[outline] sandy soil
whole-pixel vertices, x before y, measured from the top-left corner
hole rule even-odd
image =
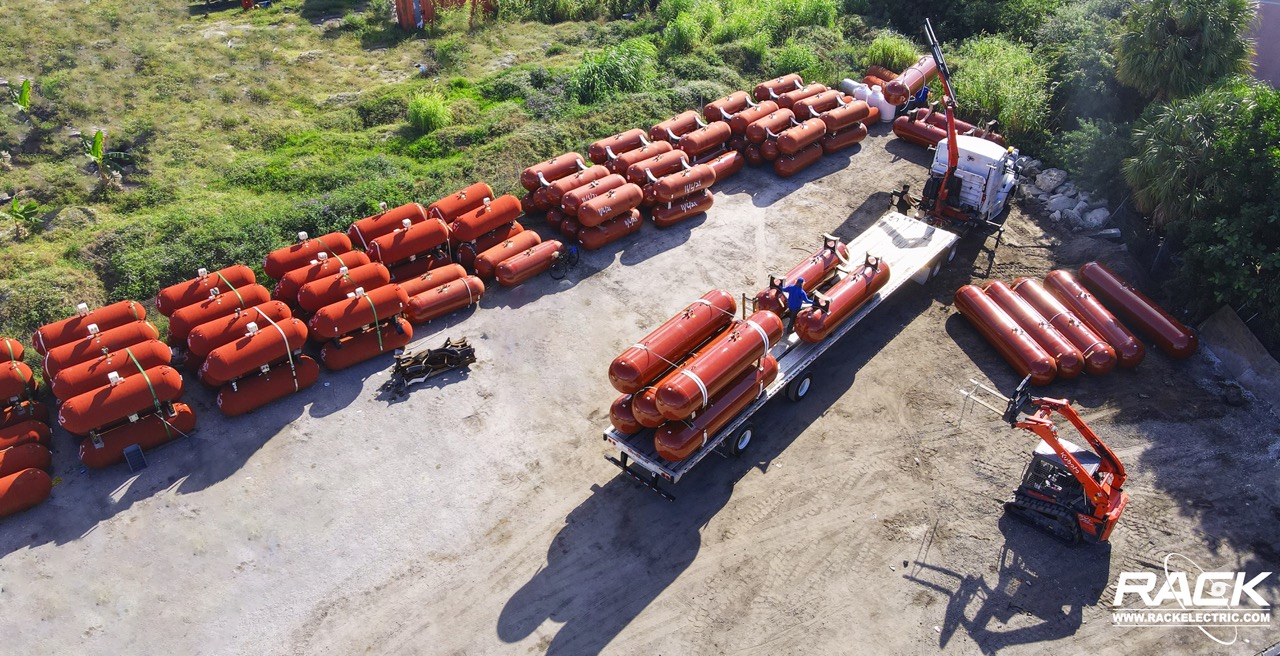
[[[1167,552],[1183,553],[1210,570],[1280,571],[1280,422],[1257,402],[1234,408],[1223,402],[1226,381],[1206,355],[1178,364],[1153,351],[1137,370],[1050,387],[1049,395],[1072,398],[1129,467],[1131,503],[1109,547],[1068,548],[1002,514],[1001,504],[1020,477],[1035,441],[980,408],[966,409],[959,391],[971,377],[1010,391],[1016,376],[949,305],[956,286],[990,277],[1010,279],[1098,258],[1146,283],[1117,245],[1055,231],[1016,208],[997,251],[971,239],[939,280],[903,288],[815,364],[815,390],[798,405],[776,399],[757,416],[757,439],[741,459],[712,457],[677,487],[674,504],[636,486],[602,458],[611,390],[604,372],[616,354],[712,286],[749,294],[815,248],[823,231],[850,239],[887,207],[887,191],[923,177],[924,151],[896,141],[881,128],[854,154],[826,158],[800,178],[782,182],[766,171],[749,171],[720,185],[710,215],[662,232],[651,227],[616,248],[588,254],[564,282],[543,278],[515,290],[495,290],[475,313],[418,328],[419,344],[435,346],[447,336],[471,338],[481,359],[468,373],[433,380],[397,403],[378,393],[389,363],[385,359],[324,377],[313,389],[245,418],[224,420],[198,385],[187,396],[202,417],[195,436],[151,454],[151,466],[134,477],[124,467],[81,473],[68,435],[57,435],[59,484],[50,503],[0,524],[0,627],[5,653],[148,654],[556,654],[1045,653],[1254,653],[1280,640],[1280,624],[1242,631],[1233,647],[1220,647],[1193,628],[1117,628],[1110,623],[1116,573],[1157,569]],[[1275,575],[1262,592],[1280,604]]]

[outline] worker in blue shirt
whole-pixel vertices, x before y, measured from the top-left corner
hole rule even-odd
[[[781,286],[780,291],[785,295],[788,311],[784,321],[784,333],[790,332],[799,311],[806,305],[811,305],[813,302],[804,288],[805,279],[799,277],[794,284]]]

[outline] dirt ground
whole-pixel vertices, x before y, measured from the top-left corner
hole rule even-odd
[[[150,467],[133,477],[125,467],[80,472],[68,435],[56,435],[59,482],[49,503],[0,523],[0,628],[6,653],[147,654],[560,654],[1065,653],[1256,653],[1280,641],[1280,624],[1240,630],[1236,644],[1224,648],[1192,628],[1113,627],[1109,608],[1119,571],[1158,571],[1166,553],[1181,553],[1209,570],[1280,571],[1280,421],[1259,403],[1226,404],[1227,383],[1206,354],[1175,363],[1153,349],[1138,369],[1049,387],[1046,395],[1070,398],[1127,465],[1132,500],[1108,547],[1071,548],[1002,515],[1001,503],[1015,486],[1036,442],[982,408],[966,408],[960,392],[972,377],[1008,392],[1016,375],[950,305],[955,288],[970,281],[1034,275],[1097,258],[1146,284],[1118,244],[1056,231],[1015,208],[998,250],[971,238],[939,280],[903,288],[817,362],[814,390],[800,404],[775,399],[756,416],[757,437],[742,458],[711,457],[676,487],[674,504],[640,488],[607,462],[601,434],[614,393],[604,374],[613,356],[712,287],[749,294],[818,246],[823,231],[849,239],[870,225],[887,206],[887,191],[923,177],[927,154],[877,128],[859,151],[827,158],[795,180],[750,170],[719,185],[711,214],[664,231],[653,228],[583,260],[564,282],[542,278],[515,290],[494,289],[475,313],[422,327],[414,335],[423,347],[466,335],[481,359],[469,372],[434,380],[394,403],[379,392],[389,362],[380,360],[323,378],[313,389],[244,418],[222,419],[208,391],[193,384],[187,397],[202,418],[195,436],[150,454]],[[1280,604],[1280,586],[1274,574],[1259,591]]]

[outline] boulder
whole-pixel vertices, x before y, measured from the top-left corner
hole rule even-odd
[[[1060,195],[1054,195],[1049,197],[1046,208],[1050,212],[1067,210],[1076,207],[1076,202],[1074,199]]]
[[[1101,208],[1106,208],[1109,204],[1106,198],[1097,198],[1095,199],[1090,199],[1088,207],[1091,210]]]
[[[1081,218],[1080,224],[1083,229],[1095,229],[1100,228],[1107,223],[1111,215],[1110,211],[1105,208],[1096,208],[1085,213]]]
[[[1072,209],[1066,209],[1062,211],[1062,216],[1064,221],[1071,229],[1076,231],[1080,230],[1081,216]]]
[[[1060,169],[1052,168],[1042,172],[1036,176],[1035,183],[1037,187],[1046,192],[1053,192],[1067,180],[1067,173]]]
[[[1056,193],[1068,196],[1075,197],[1077,194],[1077,189],[1075,184],[1070,182],[1066,182],[1056,189]]]
[[[1078,201],[1078,199],[1073,208],[1076,213],[1083,215],[1088,209],[1088,203],[1083,201]]]
[[[1062,211],[1053,211],[1049,216],[1050,220],[1056,222],[1061,221],[1062,217]]]

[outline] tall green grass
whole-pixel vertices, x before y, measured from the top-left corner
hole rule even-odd
[[[1049,105],[1047,66],[1026,46],[997,36],[981,36],[965,42],[948,59],[953,68],[953,85],[961,115],[975,121],[998,120],[1001,131],[1020,147],[1029,148],[1043,144],[1047,136],[1046,128]]]
[[[422,134],[429,134],[452,123],[452,116],[448,105],[442,97],[432,93],[427,93],[416,96],[409,102],[407,110],[407,117],[410,124]]]
[[[648,89],[656,77],[657,59],[657,50],[651,41],[644,39],[630,39],[612,47],[585,55],[583,63],[576,68],[569,80],[568,90],[580,103],[587,104],[598,102],[620,92],[633,92]]]
[[[920,48],[908,38],[896,32],[889,30],[883,30],[867,45],[862,57],[864,66],[879,65],[892,71],[900,73],[917,61],[920,55]]]

